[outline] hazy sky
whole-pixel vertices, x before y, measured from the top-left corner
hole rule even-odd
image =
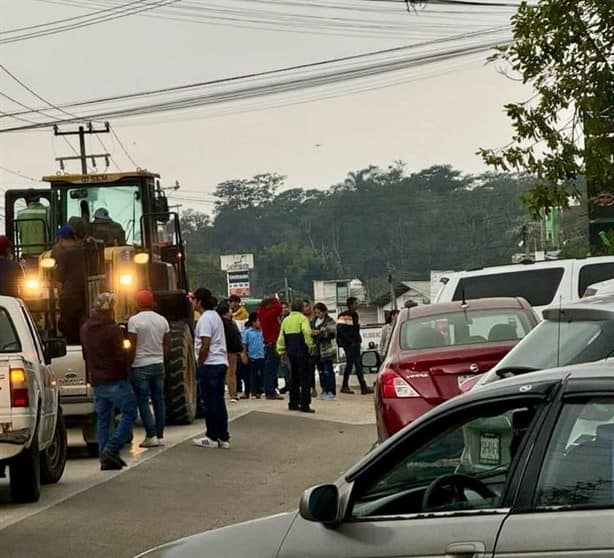
[[[311,89],[292,96],[276,96],[206,108],[111,121],[127,149],[139,165],[162,174],[164,184],[181,183],[178,201],[207,211],[210,205],[185,200],[199,198],[197,192],[212,192],[217,182],[274,170],[288,176],[288,186],[325,187],[343,179],[347,172],[373,164],[384,166],[400,158],[410,171],[445,162],[469,173],[486,170],[475,152],[480,146],[497,147],[509,142],[511,131],[502,108],[504,103],[524,98],[527,90],[484,64],[485,55],[473,55],[464,59],[382,76],[364,83],[352,81],[331,89]],[[401,3],[356,0],[273,2],[230,0],[203,2],[185,0],[163,9],[31,40],[0,44],[0,62],[36,92],[56,104],[271,69],[402,45],[507,23],[511,11],[502,8],[454,14],[433,5],[409,15]],[[56,155],[71,154],[67,145],[48,130],[0,134],[0,165],[32,178],[57,171]],[[80,15],[122,2],[85,0],[76,1],[0,0],[0,40],[12,29]],[[43,104],[0,70],[0,91],[30,106],[42,108]],[[128,170],[132,165],[112,137],[101,136],[119,166]],[[0,169],[0,189],[34,183]],[[321,19],[310,25],[313,18],[351,18],[352,24],[338,32]],[[343,92],[401,81],[408,83],[347,95]],[[262,11],[271,24],[249,22],[252,9]],[[0,112],[15,112],[19,107],[0,96]],[[94,139],[90,150],[100,152],[104,148]],[[190,18],[190,22],[172,20],[171,17]],[[312,100],[327,95],[336,95],[327,100]],[[2,127],[10,121],[0,116]],[[313,102],[292,105],[308,98]],[[265,109],[282,103],[289,106]]]

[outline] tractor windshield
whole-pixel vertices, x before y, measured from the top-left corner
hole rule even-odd
[[[66,197],[66,211],[67,221],[72,224],[81,219],[88,233],[97,238],[104,240],[106,245],[141,244],[140,220],[142,213],[141,199],[138,185],[106,186],[93,186],[87,185],[68,189]]]

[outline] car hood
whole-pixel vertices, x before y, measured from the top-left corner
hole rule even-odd
[[[136,558],[243,558],[275,558],[286,535],[299,512],[295,511],[266,517],[194,535],[159,546],[137,556]]]

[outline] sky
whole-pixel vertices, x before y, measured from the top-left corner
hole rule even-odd
[[[211,211],[211,194],[218,182],[272,171],[287,175],[287,187],[324,188],[343,180],[347,173],[373,164],[385,167],[397,159],[406,162],[408,173],[446,162],[465,172],[478,173],[487,170],[475,152],[481,147],[498,147],[510,142],[511,130],[502,105],[529,97],[527,87],[502,75],[493,64],[485,65],[486,53],[481,53],[440,63],[288,94],[130,118],[109,119],[123,146],[111,135],[92,139],[88,151],[110,151],[114,161],[109,170],[134,168],[123,148],[140,167],[161,173],[163,186],[180,182],[181,190],[171,195],[176,202],[205,211]],[[467,9],[430,4],[407,13],[403,3],[362,0],[220,0],[214,1],[182,0],[141,13],[60,33],[12,42],[5,40],[21,34],[10,30],[84,15],[100,9],[141,3],[115,0],[0,0],[0,63],[32,91],[55,105],[275,69],[421,42],[508,24],[513,8]],[[31,179],[59,171],[54,157],[73,154],[70,147],[48,128],[0,134],[0,189],[34,185]],[[0,128],[24,124],[3,114],[23,110],[14,101],[36,108],[46,106],[0,68],[0,91],[15,101],[0,96]],[[417,55],[468,43],[460,41],[435,47],[427,46],[411,48],[408,52]],[[40,121],[46,119],[36,114],[23,117]],[[69,169],[78,172],[78,163],[67,163]],[[144,5],[169,0],[140,0]],[[506,33],[494,35],[487,40],[506,38]],[[47,106],[47,114],[64,117]]]

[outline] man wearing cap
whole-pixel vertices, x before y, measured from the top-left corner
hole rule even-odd
[[[11,258],[11,240],[6,236],[0,234],[0,295],[6,296],[19,297],[19,286],[24,278],[24,273],[19,263]]]
[[[95,409],[97,416],[97,434],[100,456],[101,470],[111,470],[120,469],[127,464],[120,458],[120,449],[128,439],[136,417],[137,409],[136,398],[128,378],[127,353],[123,346],[123,333],[113,317],[114,295],[110,293],[101,293],[96,298],[94,311],[81,328],[81,340],[88,381],[93,386],[95,401]],[[114,417],[116,408],[122,415],[115,430],[109,435],[109,426]]]
[[[91,225],[92,233],[94,237],[103,241],[106,246],[121,246],[126,244],[125,232],[120,223],[113,221],[107,209],[101,207],[96,210],[94,214],[94,218]]]
[[[79,344],[79,329],[87,314],[86,292],[87,288],[87,260],[84,247],[77,241],[75,232],[70,225],[63,225],[57,232],[58,243],[52,253],[56,260],[56,268],[55,277],[62,287],[59,302],[60,317],[59,324],[60,329],[66,338],[68,344]]]
[[[152,292],[148,290],[141,290],[136,295],[136,302],[140,312],[128,319],[128,333],[130,344],[129,364],[131,363],[131,379],[137,400],[140,415],[147,435],[139,447],[145,448],[154,447],[162,445],[165,424],[164,361],[168,353],[170,330],[168,321],[162,316],[154,311],[154,297]],[[155,421],[151,413],[149,402],[150,396],[153,406]]]

